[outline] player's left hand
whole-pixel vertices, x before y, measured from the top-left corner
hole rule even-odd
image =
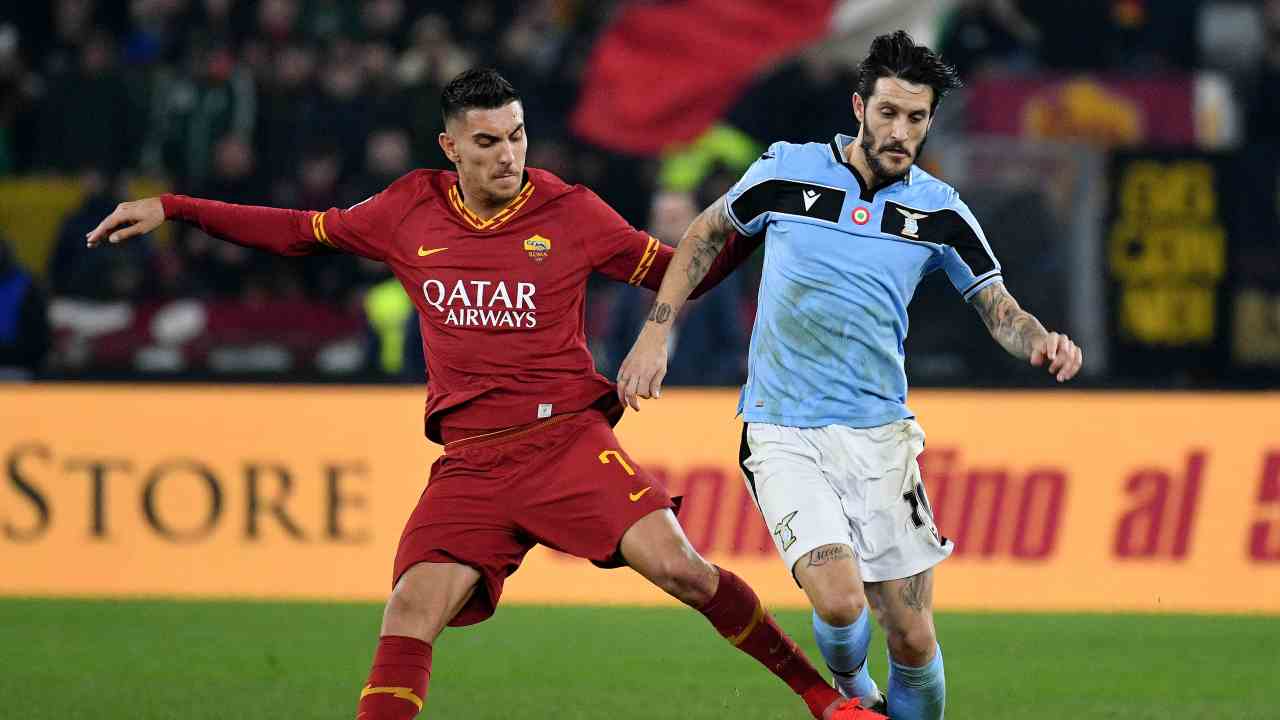
[[[1049,361],[1048,372],[1056,376],[1057,382],[1064,382],[1074,377],[1081,368],[1083,361],[1082,349],[1065,334],[1051,332],[1035,342],[1030,353],[1030,364],[1038,367]]]
[[[104,240],[112,244],[120,243],[127,239],[151,232],[164,223],[166,219],[162,201],[158,196],[135,201],[121,203],[97,226],[86,235],[86,245],[90,248],[98,247]]]
[[[646,323],[635,343],[620,367],[617,378],[617,392],[620,400],[635,410],[640,411],[639,399],[660,398],[661,384],[666,374],[668,351],[668,331],[651,323]]]

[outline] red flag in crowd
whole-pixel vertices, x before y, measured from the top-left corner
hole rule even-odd
[[[836,0],[673,0],[655,3],[633,3],[621,12],[600,38],[589,61],[572,127],[579,137],[605,147],[637,154],[653,154],[674,143],[692,140],[723,114],[762,69],[829,33]]]

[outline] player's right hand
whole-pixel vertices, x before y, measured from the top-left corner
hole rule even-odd
[[[1071,340],[1067,335],[1055,332],[1050,332],[1034,341],[1029,360],[1032,365],[1039,367],[1047,361],[1049,365],[1048,370],[1050,374],[1054,375],[1059,383],[1069,380],[1077,374],[1082,366],[1083,360],[1082,349]]]
[[[635,343],[620,367],[617,378],[617,391],[619,399],[634,410],[640,411],[639,399],[660,398],[661,383],[666,374],[668,354],[668,331],[651,323],[646,323]]]
[[[163,205],[159,197],[153,197],[135,201],[122,203],[95,228],[86,235],[87,246],[91,248],[99,246],[105,237],[107,242],[114,244],[130,238],[150,232],[160,226],[166,220]]]

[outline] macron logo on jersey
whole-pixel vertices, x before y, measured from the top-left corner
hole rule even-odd
[[[810,211],[814,203],[821,197],[821,193],[811,188],[803,190],[803,197],[804,207],[806,212]]]
[[[504,281],[476,280],[458,280],[450,287],[440,280],[430,279],[423,282],[422,289],[427,305],[445,315],[444,324],[459,327],[531,329],[536,326],[535,301],[536,287],[533,283],[521,282],[514,283],[514,289]]]

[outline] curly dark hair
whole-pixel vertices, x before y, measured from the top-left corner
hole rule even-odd
[[[893,33],[877,36],[872,42],[868,55],[859,65],[856,91],[866,103],[873,93],[878,79],[884,77],[896,77],[909,82],[931,86],[934,91],[931,107],[931,113],[947,93],[963,86],[955,67],[945,63],[939,55],[926,46],[918,45],[906,31],[900,30]]]
[[[458,117],[471,108],[490,109],[502,107],[510,103],[521,99],[517,91],[495,68],[479,68],[465,71],[454,78],[443,89],[441,99],[441,108],[445,121]]]

